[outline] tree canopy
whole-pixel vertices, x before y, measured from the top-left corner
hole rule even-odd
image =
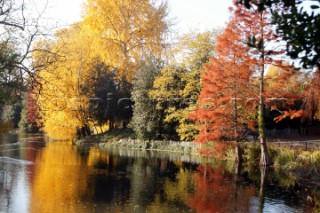
[[[267,10],[271,11],[275,25],[276,23],[277,32],[287,43],[287,54],[294,59],[300,59],[303,68],[310,68],[317,67],[319,70],[320,64],[320,39],[319,41],[320,33],[320,0],[311,1],[295,0],[258,0],[260,1],[252,0],[237,0],[238,3],[244,4],[247,8],[251,8],[254,4],[260,11]],[[281,11],[278,10],[274,8],[281,8]]]
[[[160,3],[156,3],[149,0],[123,0],[125,1],[111,0],[107,1],[101,0],[88,0],[85,9],[84,22],[83,24],[88,32],[92,35],[93,41],[96,48],[96,52],[105,64],[119,69],[118,77],[131,81],[137,64],[141,60],[139,59],[152,53],[160,58],[165,42],[165,34],[168,30],[169,24],[167,18],[167,4],[164,2]]]

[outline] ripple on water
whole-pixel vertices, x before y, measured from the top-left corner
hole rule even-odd
[[[283,200],[269,198],[265,198],[264,208],[264,212],[287,212],[296,213],[301,212],[301,210],[290,207],[288,205],[287,206]]]
[[[32,165],[33,163],[34,162],[18,159],[13,158],[2,156],[0,156],[0,162],[3,162],[7,164],[11,164],[24,165]]]

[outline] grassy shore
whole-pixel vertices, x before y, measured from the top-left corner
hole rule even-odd
[[[102,134],[90,137],[76,142],[77,145],[95,145],[102,149],[134,149],[158,151],[173,152],[188,154],[204,154],[210,158],[219,158],[222,160],[232,161],[234,158],[234,147],[232,144],[223,148],[220,148],[218,154],[212,154],[217,152],[215,149],[216,144],[212,143],[205,145],[201,145],[194,142],[181,142],[169,141],[147,140],[140,140],[136,139],[133,131],[129,129],[123,130],[115,130]],[[304,146],[298,146],[286,143],[286,145],[281,144],[281,141],[277,142],[269,143],[269,152],[273,162],[272,168],[277,171],[297,178],[298,179],[311,181],[316,183],[320,181],[320,149],[312,148],[306,151]],[[244,165],[248,165],[258,167],[260,152],[260,147],[259,143],[249,142],[240,143],[243,155],[243,161]]]
[[[269,149],[269,153],[273,161],[272,167],[277,173],[281,173],[287,175],[296,180],[306,182],[312,183],[320,186],[320,149],[311,149],[307,151],[300,147],[284,146],[279,147],[277,144],[270,143],[268,149]],[[257,166],[259,161],[260,153],[260,144],[247,144],[242,144],[243,155],[244,159],[244,164],[251,164]]]
[[[101,135],[92,136],[75,142],[78,145],[96,144],[102,149],[111,149],[118,148],[147,150],[158,151],[175,152],[189,154],[199,154],[200,145],[194,142],[167,141],[153,140],[142,140],[136,139],[134,133],[129,128],[125,130],[114,130]]]

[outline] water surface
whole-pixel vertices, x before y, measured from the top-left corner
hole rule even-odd
[[[145,152],[132,150],[100,151],[96,148],[80,148],[67,143],[45,143],[40,135],[19,136],[12,134],[1,134],[0,139],[0,212],[53,212],[57,213],[76,212],[195,212],[297,212],[310,211],[312,207],[306,200],[307,194],[302,188],[279,186],[279,179],[270,174],[262,180],[254,171],[243,172],[237,176],[234,169],[231,165],[221,163],[206,164],[204,159],[198,157],[165,153]]]

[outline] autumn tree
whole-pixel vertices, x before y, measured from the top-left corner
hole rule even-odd
[[[186,69],[183,67],[175,66],[171,65],[162,69],[160,73],[154,81],[152,90],[149,92],[149,96],[153,99],[156,100],[157,108],[161,113],[163,120],[163,128],[160,132],[162,137],[167,138],[165,137],[170,137],[171,139],[175,139],[179,138],[175,128],[178,126],[179,118],[184,115],[179,114],[179,117],[176,116],[177,111],[182,108],[183,101],[181,98],[181,94],[185,86],[185,82],[183,79],[184,74],[186,73]]]
[[[125,78],[131,82],[137,63],[141,57],[152,54],[160,57],[165,43],[165,35],[169,26],[167,20],[167,4],[164,2],[159,2],[147,0],[126,0],[122,1],[116,0],[105,1],[101,0],[89,0],[85,6],[84,25],[87,31],[91,33],[93,41],[96,46],[97,53],[106,65],[119,69],[118,78]]]
[[[22,109],[19,124],[19,131],[22,133],[30,132],[34,133],[38,131],[39,131],[40,127],[41,127],[39,111],[39,107],[35,98],[36,97],[33,90],[36,87],[30,86],[28,90],[24,95],[24,96],[22,100]]]
[[[26,105],[27,111],[27,119],[28,123],[30,126],[31,131],[33,131],[33,132],[37,130],[42,126],[40,122],[40,116],[39,107],[35,98],[35,93],[34,95],[33,87],[30,87],[27,94],[27,107]]]
[[[69,28],[60,30],[56,33],[57,39],[52,41],[41,41],[41,43],[49,43],[46,47],[50,48],[45,52],[35,52],[33,56],[35,61],[35,66],[41,65],[43,61],[53,62],[46,66],[42,67],[37,74],[37,79],[38,83],[35,92],[37,95],[36,99],[40,109],[41,122],[43,123],[43,130],[51,137],[56,138],[74,138],[77,132],[81,131],[84,135],[89,134],[88,130],[89,122],[88,112],[89,106],[89,99],[92,95],[92,89],[85,86],[90,79],[91,71],[95,69],[95,63],[90,56],[91,52],[89,37],[82,33],[80,24],[75,24]],[[55,55],[49,53],[60,50],[61,59],[56,61]]]
[[[290,102],[284,106],[279,103],[280,107],[277,108],[275,104],[272,106],[273,110],[279,112],[278,116],[273,119],[278,124],[285,124],[286,122],[295,120],[299,126],[301,135],[312,134],[311,128],[319,125],[319,90],[320,92],[319,83],[319,72],[313,72],[309,73],[301,72],[297,72],[290,78],[286,77],[286,79],[283,83],[277,81],[277,84],[282,84],[282,87],[287,88],[290,90],[293,101]]]
[[[305,93],[305,110],[308,112],[308,116],[310,120],[311,124],[311,125],[315,125],[317,120],[318,122],[320,119],[320,73],[318,72],[314,72],[316,73],[312,73],[312,77],[307,81],[308,83],[306,86],[304,93]]]
[[[211,59],[209,64],[204,69],[202,78],[203,86],[199,98],[199,105],[196,111],[189,115],[199,124],[199,133],[196,140],[202,142],[232,140],[239,142],[240,139],[243,135],[245,125],[248,121],[246,104],[248,100],[252,95],[252,88],[249,87],[253,72],[251,68],[253,61],[248,53],[248,47],[241,42],[243,37],[241,29],[238,28],[238,21],[233,18],[229,23],[227,27],[224,31],[217,39],[215,47],[215,56]],[[239,148],[237,149],[237,160],[241,159]],[[237,148],[240,146],[237,142]]]
[[[287,113],[285,112],[291,110],[296,111],[301,109],[303,100],[305,83],[303,81],[305,75],[301,72],[297,72],[294,68],[290,66],[286,66],[282,68],[277,66],[272,65],[267,68],[266,73],[265,79],[266,83],[265,85],[266,103],[266,128],[282,128],[278,124],[281,117]],[[294,126],[292,121],[286,125]]]
[[[188,116],[190,112],[195,108],[201,88],[201,82],[200,80],[202,67],[209,61],[209,59],[213,54],[213,47],[216,37],[220,31],[217,30],[200,33],[191,32],[184,35],[180,38],[177,47],[173,49],[173,52],[177,59],[177,60],[167,67],[162,70],[159,76],[155,79],[153,91],[150,92],[151,97],[158,101],[158,107],[164,111],[164,122],[173,126],[181,141],[182,140],[193,140],[195,135],[197,134],[197,128],[195,124]],[[180,57],[183,60],[179,60]]]
[[[182,57],[182,64],[186,67],[187,71],[184,75],[182,80],[185,81],[185,86],[182,92],[181,96],[184,101],[185,107],[184,107],[176,112],[176,116],[180,115],[179,124],[177,128],[177,132],[182,140],[193,140],[198,133],[198,128],[194,121],[189,118],[189,113],[196,108],[198,103],[197,101],[202,87],[201,78],[202,75],[201,72],[204,66],[208,63],[210,58],[216,53],[213,48],[216,42],[216,37],[220,34],[220,30],[213,30],[201,33],[197,33],[191,32],[184,35],[182,37],[179,41],[178,47],[175,49]]]
[[[147,0],[141,1],[107,1],[91,0],[85,5],[84,21],[58,31],[55,39],[41,41],[35,46],[35,50],[44,47],[47,51],[35,51],[33,55],[34,61],[32,65],[37,69],[38,93],[37,99],[41,110],[41,120],[44,125],[44,131],[53,135],[60,133],[72,138],[76,134],[85,135],[90,134],[88,129],[94,125],[101,125],[107,121],[110,129],[121,126],[126,127],[132,114],[130,98],[131,82],[138,61],[149,53],[161,56],[164,42],[164,34],[167,30],[168,24],[166,20],[167,12],[167,7],[165,3],[151,2]],[[99,99],[103,101],[95,105],[94,101]],[[111,69],[101,69],[101,64]],[[104,103],[105,99],[110,100],[111,103]],[[117,78],[111,77],[111,71]]]
[[[281,44],[281,39],[276,36],[272,22],[270,14],[268,11],[260,11],[256,5],[252,4],[250,9],[246,9],[243,5],[237,5],[235,13],[236,18],[239,22],[243,24],[241,27],[247,38],[250,37],[247,41],[248,46],[251,47],[249,53],[252,58],[256,60],[255,72],[258,77],[259,91],[258,95],[259,99],[258,104],[259,108],[258,115],[258,129],[261,147],[261,152],[260,165],[271,165],[271,160],[268,154],[265,131],[265,106],[266,102],[265,85],[265,70],[268,65],[276,64],[279,66],[283,66],[282,60],[279,60],[279,56],[284,54],[284,50]]]
[[[153,88],[153,84],[154,80],[159,73],[162,67],[162,62],[157,59],[151,57],[146,60],[139,63],[138,69],[135,74],[133,81],[132,100],[134,104],[133,116],[130,124],[133,128],[138,138],[143,139],[153,139],[159,137],[160,133],[161,118],[159,110],[156,109],[156,100],[149,98],[149,91]]]
[[[48,26],[44,26],[41,24],[44,12],[49,2],[44,1],[43,4],[33,4],[33,2],[29,2],[17,0],[0,0],[0,29],[1,33],[0,38],[0,111],[3,117],[8,117],[7,115],[15,112],[7,109],[19,109],[20,112],[24,92],[27,92],[28,84],[32,82],[35,71],[36,70],[33,64],[31,55],[37,51],[44,51],[40,45],[37,49],[32,48],[37,40],[49,34],[51,30]],[[19,116],[14,116],[16,120]]]

